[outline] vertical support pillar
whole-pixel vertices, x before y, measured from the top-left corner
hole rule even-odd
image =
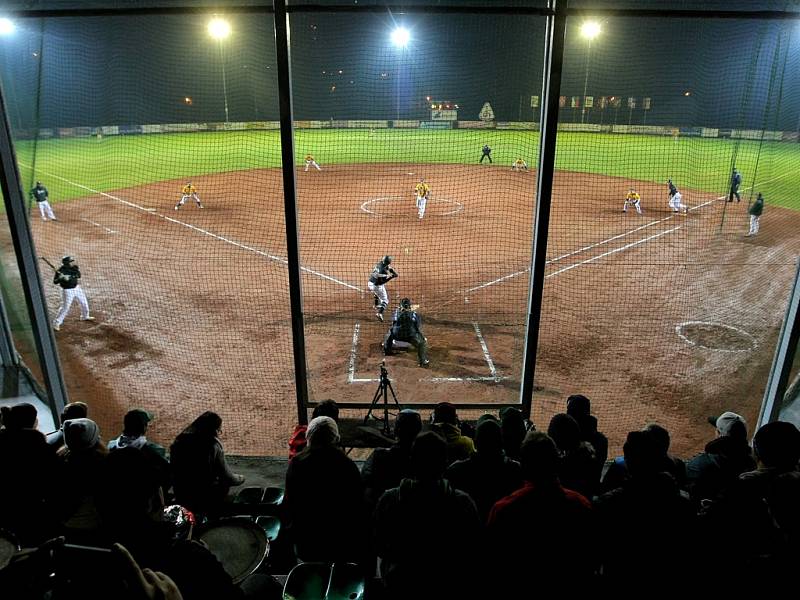
[[[279,104],[280,112],[280,132],[286,233],[293,350],[298,420],[299,424],[307,424],[308,391],[304,329],[303,302],[300,265],[299,226],[296,197],[296,186],[294,157],[289,28],[286,0],[275,0],[274,7]]]
[[[788,381],[800,339],[800,258],[798,264],[795,277],[786,312],[777,344],[772,366],[767,383],[757,424],[752,433],[763,425],[779,419],[783,401],[788,385]]]
[[[550,0],[549,7],[554,13],[547,17],[540,123],[540,136],[531,271],[528,298],[528,305],[520,398],[524,418],[530,418],[544,283],[547,245],[555,164],[555,156],[559,106],[559,101],[567,18],[559,0]]]
[[[49,317],[37,262],[33,240],[29,225],[25,196],[22,191],[15,153],[13,147],[4,94],[0,88],[0,185],[5,201],[5,207],[17,260],[28,312],[30,316],[33,330],[32,332],[40,362],[49,404],[55,423],[59,423],[59,416],[68,400]]]

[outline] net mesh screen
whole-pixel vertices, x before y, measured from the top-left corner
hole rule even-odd
[[[88,400],[106,438],[117,436],[125,410],[138,406],[156,413],[152,437],[167,443],[204,409],[220,413],[228,453],[282,455],[296,416],[280,151],[277,72],[272,15],[228,15],[229,37],[211,38],[206,15],[27,20],[2,45],[2,79],[25,188],[44,183],[57,220],[51,222],[32,198],[29,209],[38,254],[56,264],[64,254],[76,257],[95,322],[82,322],[74,307],[56,336],[71,399]],[[582,19],[569,19],[561,90],[556,164],[532,419],[543,430],[573,392],[586,394],[616,450],[627,432],[654,421],[669,427],[676,453],[689,454],[709,438],[705,416],[732,409],[755,421],[794,269],[798,243],[791,183],[797,164],[797,48],[790,22],[615,18],[601,19],[590,41]],[[295,157],[307,360],[310,398],[364,403],[345,415],[362,416],[373,397],[384,357],[401,405],[455,401],[467,418],[481,413],[469,404],[515,404],[519,394],[530,276],[545,20],[538,16],[297,12],[290,16]],[[382,346],[400,299],[408,298],[421,317],[431,365],[422,369],[415,347],[398,347],[386,358]],[[375,297],[369,285],[370,273],[385,255],[398,275]],[[50,311],[55,316],[62,294],[41,262]],[[766,201],[758,232],[749,238],[751,210],[760,191]],[[734,167],[741,173],[738,196],[728,203]],[[415,189],[421,182],[430,189],[419,202]],[[669,196],[668,179],[681,196]]]

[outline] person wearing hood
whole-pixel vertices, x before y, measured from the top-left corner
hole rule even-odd
[[[455,406],[448,402],[441,402],[435,408],[432,417],[432,424],[431,429],[442,437],[445,441],[447,445],[447,466],[458,460],[462,460],[470,457],[475,451],[474,443],[472,439],[462,434],[459,423]]]
[[[122,435],[110,441],[107,448],[112,452],[125,448],[133,448],[141,451],[153,468],[159,475],[159,480],[163,491],[166,495],[171,485],[171,476],[170,465],[166,457],[166,452],[165,448],[147,439],[146,435],[148,424],[155,418],[152,414],[142,409],[132,409],[124,417]]]
[[[402,480],[399,486],[388,490],[381,496],[374,514],[375,548],[381,559],[381,575],[390,599],[422,597],[429,598],[466,598],[477,597],[475,586],[475,569],[478,558],[474,543],[480,538],[480,522],[475,504],[467,494],[453,488],[443,476],[447,465],[447,444],[441,436],[429,430],[417,436],[412,447],[412,477]]]

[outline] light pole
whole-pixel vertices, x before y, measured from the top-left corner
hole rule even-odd
[[[586,111],[586,99],[588,84],[589,70],[592,40],[600,34],[601,30],[600,24],[595,21],[586,21],[581,26],[581,34],[587,41],[586,63],[584,84],[582,102],[581,123],[584,123]]]
[[[218,17],[214,17],[207,25],[209,35],[218,42],[218,45],[222,70],[224,102],[225,122],[229,123],[229,115],[227,89],[224,52],[223,45],[223,41],[231,35],[231,28],[228,21]]]
[[[403,65],[403,61],[405,50],[411,39],[410,32],[405,27],[396,27],[391,34],[391,40],[400,53],[398,61],[398,65],[396,83],[396,108],[397,120],[401,119],[400,118],[401,74],[401,70]]]

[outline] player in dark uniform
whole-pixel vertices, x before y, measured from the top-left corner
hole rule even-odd
[[[394,340],[406,342],[416,347],[420,366],[424,367],[428,366],[430,362],[427,355],[427,340],[422,333],[422,320],[409,298],[403,298],[399,307],[395,310],[391,327],[384,341],[384,354],[389,355],[393,354],[393,346]]]
[[[77,299],[79,303],[81,314],[81,320],[86,321],[95,321],[94,317],[90,316],[88,301],[78,281],[81,277],[80,271],[73,257],[69,256],[62,257],[62,265],[55,273],[53,283],[62,287],[62,303],[53,324],[53,329],[58,332],[70,308],[73,301]]]
[[[731,176],[730,191],[729,195],[728,202],[732,202],[735,195],[736,201],[740,203],[740,195],[738,190],[740,185],[742,181],[742,177],[738,169],[734,168]]]
[[[488,158],[489,162],[492,163],[492,159],[490,155],[491,153],[491,149],[488,144],[485,144],[482,149],[482,154],[481,158],[479,162],[482,163],[484,159],[484,158]]]
[[[386,255],[376,264],[371,273],[368,284],[368,289],[374,294],[374,304],[376,311],[376,319],[383,321],[383,312],[389,303],[388,294],[385,289],[385,284],[392,279],[398,276],[396,272],[391,266],[392,258],[391,256]]]
[[[46,187],[39,181],[37,181],[35,187],[31,189],[30,196],[36,201],[40,211],[41,216],[44,221],[51,220],[57,220],[49,203],[49,193]]]

